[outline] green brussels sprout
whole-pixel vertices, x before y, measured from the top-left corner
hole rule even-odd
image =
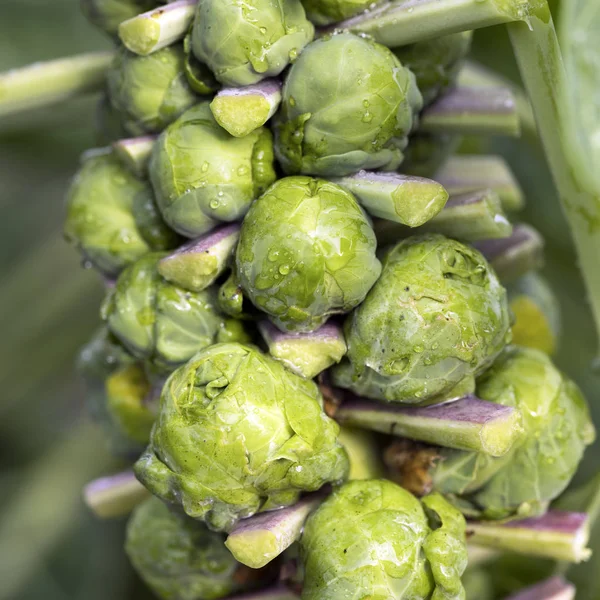
[[[468,563],[465,536],[466,523],[462,515],[438,493],[427,496],[420,501],[406,490],[387,480],[350,481],[335,492],[308,518],[301,541],[301,550],[305,571],[303,600],[337,600],[341,598],[368,598],[372,600],[404,599],[417,600],[462,600],[466,596],[460,579]]]
[[[259,512],[295,503],[302,491],[315,491],[328,482],[337,482],[346,478],[349,466],[347,455],[337,439],[340,427],[323,412],[321,395],[315,383],[292,373],[277,361],[253,347],[239,344],[218,344],[200,352],[171,375],[164,386],[158,418],[153,429],[149,447],[135,465],[136,476],[154,494],[171,503],[180,504],[189,516],[205,521],[212,530],[230,530],[237,520]]]
[[[423,103],[426,107],[455,83],[471,45],[472,32],[468,31],[435,38],[393,49],[394,53],[405,67],[409,68],[415,75],[417,84],[423,97]]]
[[[318,26],[323,26],[344,20],[372,8],[378,4],[382,4],[382,0],[302,0],[307,15],[310,20]]]
[[[304,177],[289,177],[278,181],[252,205],[243,223],[236,255],[236,270],[239,281],[247,297],[260,309],[267,313],[275,324],[282,330],[304,332],[315,330],[333,314],[348,312],[362,301],[379,276],[382,268],[375,254],[376,240],[369,220],[351,193],[331,182]]]
[[[515,318],[512,328],[514,344],[538,349],[550,355],[556,351],[561,329],[561,322],[560,307],[556,297],[544,278],[536,272],[530,272],[508,288],[509,306]]]
[[[81,8],[83,13],[91,23],[101,29],[114,38],[118,38],[118,28],[121,22],[127,20],[156,7],[159,2],[152,0],[81,0]]]
[[[152,190],[149,184],[136,178],[113,154],[102,151],[85,155],[82,167],[72,183],[67,200],[67,217],[64,231],[67,239],[79,248],[86,259],[107,276],[116,276],[125,267],[153,250],[165,250],[177,246],[178,236],[165,225],[156,207]]]
[[[191,292],[166,281],[158,274],[158,263],[166,255],[162,253],[151,253],[136,262],[123,271],[115,285],[108,293],[102,308],[102,316],[111,331],[137,359],[149,360],[160,369],[168,370],[187,361],[198,351],[218,341],[231,340],[232,334],[228,326],[228,319],[219,313],[216,307],[216,288],[208,288],[200,292]]]
[[[236,221],[245,215],[253,199],[262,193],[276,179],[271,132],[265,128],[260,128],[242,138],[235,138],[218,125],[213,116],[208,102],[202,102],[185,113],[163,132],[156,143],[150,162],[150,176],[157,198],[158,205],[165,219],[173,229],[186,236],[194,238],[210,230],[220,222]]]
[[[136,571],[153,592],[166,600],[212,600],[224,597],[239,590],[241,586],[236,581],[236,571],[241,567],[224,545],[225,535],[211,531],[202,523],[170,511],[168,507],[156,498],[150,498],[136,508],[128,523],[125,550]]]
[[[89,343],[81,349],[77,363],[77,369],[84,381],[86,390],[85,397],[86,407],[95,422],[101,426],[112,452],[117,455],[138,457],[149,439],[149,429],[142,440],[144,427],[150,420],[141,408],[141,401],[146,395],[150,387],[140,374],[135,360],[118,342],[105,327],[97,332]],[[129,368],[134,371],[137,386],[125,388]],[[111,379],[115,382],[119,380],[125,384],[113,387],[107,385]],[[125,407],[125,411],[120,411],[120,407]],[[126,394],[120,393],[126,390]]]
[[[324,36],[307,46],[289,72],[283,88],[283,99],[275,127],[276,139],[275,152],[285,172],[341,177],[364,169],[395,170],[402,162],[404,150],[417,113],[423,102],[413,74],[403,67],[391,51],[367,38],[349,33]]]
[[[506,292],[482,255],[472,247],[439,235],[426,235],[409,238],[392,248],[384,258],[382,274],[364,302],[346,319],[345,330],[349,361],[333,369],[334,381],[338,386],[351,389],[367,397],[401,403],[429,403],[458,397],[474,390],[474,378],[488,368],[510,339],[510,321]]]
[[[188,85],[184,70],[185,64],[184,52],[182,44],[176,44],[162,49],[147,56],[139,56],[123,48],[118,52],[112,66],[107,75],[108,94],[112,104],[122,115],[125,128],[132,135],[160,132],[199,100]]]
[[[247,0],[241,3],[236,0],[199,0],[192,32],[192,50],[196,57],[210,68],[221,83],[231,86],[244,86],[256,83],[267,77],[279,75],[314,37],[314,26],[307,20],[300,0]]]
[[[478,382],[477,395],[484,400],[517,408],[521,411],[524,433],[508,454],[498,458],[483,454],[441,449],[440,458],[432,473],[434,489],[448,495],[468,514],[489,519],[499,519],[515,516],[525,517],[543,513],[549,503],[564,490],[572,478],[582,458],[585,447],[593,441],[595,434],[586,402],[577,386],[557,369],[546,354],[534,349],[513,347],[502,355],[496,363]]]

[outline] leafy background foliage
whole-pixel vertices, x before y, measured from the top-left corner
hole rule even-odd
[[[96,102],[88,97],[0,122],[0,333],[0,452],[0,599],[84,600],[149,598],[128,565],[122,550],[123,522],[98,522],[87,512],[79,496],[83,482],[120,467],[110,458],[100,434],[89,425],[83,411],[83,391],[73,372],[73,361],[78,349],[97,327],[102,288],[96,275],[80,268],[76,253],[63,242],[64,192],[82,151],[95,144],[93,123]],[[526,191],[528,206],[522,217],[541,230],[547,241],[547,275],[559,295],[563,310],[564,334],[557,361],[584,389],[598,424],[600,419],[597,377],[590,367],[597,346],[591,316],[584,301],[585,293],[575,266],[575,254],[543,156],[535,140],[467,140],[466,147],[501,153],[508,159]],[[2,0],[0,27],[0,70],[84,51],[107,48],[110,43],[85,22],[76,0]],[[505,30],[500,27],[475,36],[475,57],[516,81],[517,73]],[[572,572],[584,600],[598,598],[596,571],[593,562]],[[584,481],[597,471],[598,448],[590,449],[576,481]],[[600,546],[595,559],[600,564]]]

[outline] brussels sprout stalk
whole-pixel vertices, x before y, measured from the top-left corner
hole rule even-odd
[[[112,147],[115,154],[123,164],[134,174],[139,177],[144,177],[147,173],[149,160],[156,140],[156,136],[144,136],[140,137],[119,140],[113,143]]]
[[[250,86],[239,88],[225,88],[219,91],[211,103],[210,107],[216,121],[227,131],[235,137],[244,137],[265,124],[277,111],[282,99],[281,90],[281,82],[273,77]]]
[[[18,69],[14,69],[0,74],[0,117],[50,105],[84,94],[100,91],[105,83],[105,76],[114,56],[113,52],[96,52],[45,62],[35,63]]]
[[[335,419],[342,423],[451,448],[476,451],[494,456],[501,456],[507,453],[522,432],[519,412],[513,408],[483,401],[473,396],[467,396],[456,401],[423,407],[406,407],[376,402],[349,395],[335,413]]]
[[[486,257],[504,284],[513,282],[528,272],[542,267],[544,261],[543,252],[544,242],[542,237],[534,228],[524,224],[519,224],[514,227],[512,236],[499,240],[487,240],[474,243],[475,247]]]
[[[523,554],[577,563],[587,560],[591,556],[591,552],[587,547],[589,536],[589,526],[587,514],[581,513],[551,510],[542,516],[504,522],[482,521],[468,521],[467,526],[467,536],[469,543]]]
[[[205,289],[215,281],[225,270],[233,253],[239,239],[240,225],[235,223],[217,228],[205,235],[184,245],[174,252],[160,261],[158,265],[158,271],[166,279],[186,289],[199,292]]]
[[[433,133],[451,133],[467,135],[499,135],[518,136],[520,132],[520,122],[515,100],[511,90],[507,88],[470,87],[458,86],[442,96],[424,110],[421,117],[420,126],[421,131]]]
[[[397,47],[431,38],[527,18],[530,0],[395,0],[384,4],[380,7],[339,23],[335,27],[368,34],[378,42],[389,47]]]
[[[589,300],[597,329],[600,333],[600,270],[597,265],[600,254],[600,228],[596,225],[600,220],[600,191],[594,180],[596,172],[585,154],[577,137],[578,132],[567,123],[571,108],[567,103],[568,80],[551,14],[546,0],[540,0],[527,22],[509,26],[509,32],[523,81],[528,92],[536,118],[538,129],[562,203],[564,212],[569,222],[577,252],[580,269],[587,288]]]
[[[501,156],[491,155],[456,155],[449,158],[445,164],[435,173],[435,180],[446,188],[451,196],[463,194],[488,188],[494,191],[500,199],[503,209],[508,212],[517,211],[524,207],[524,197],[522,189],[505,160]]]
[[[118,31],[120,39],[126,48],[139,55],[148,55],[184,38],[193,21],[197,0],[179,0],[136,16],[121,23]]]
[[[556,576],[548,579],[542,582],[523,589],[516,593],[509,596],[504,600],[572,600],[575,598],[576,590],[575,586],[565,580],[562,577]]]
[[[149,496],[149,492],[137,480],[131,470],[94,480],[87,484],[83,490],[83,496],[86,504],[96,516],[105,519],[123,516],[128,514],[139,504]]]
[[[359,202],[371,215],[410,227],[419,227],[437,215],[443,208],[448,198],[448,193],[441,184],[426,178],[382,172],[361,171],[355,175],[331,179],[337,184],[347,189],[354,194]]]
[[[299,375],[311,379],[334,364],[338,363],[346,353],[347,348],[342,329],[339,325],[330,321],[313,332],[301,334],[287,333],[282,332],[268,321],[262,321],[258,326],[272,356],[283,363],[287,368]]]
[[[502,209],[500,200],[496,193],[488,189],[484,189],[476,192],[467,193],[451,197],[439,214],[419,228],[418,232],[432,232],[469,242],[510,237],[513,229]],[[393,243],[411,234],[411,230],[397,224],[379,220],[374,223],[374,227],[379,243]]]
[[[256,515],[238,522],[228,536],[225,544],[239,563],[255,569],[261,568],[279,556],[295,542],[299,539],[306,520],[310,514],[324,499],[324,495],[316,493],[308,496],[292,506],[285,508]]]

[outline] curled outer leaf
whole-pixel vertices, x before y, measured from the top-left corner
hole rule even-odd
[[[252,347],[238,344],[218,344],[196,354],[193,359],[172,374],[164,387],[159,414],[148,449],[135,465],[136,475],[148,489],[168,502],[180,504],[188,515],[205,521],[214,530],[229,530],[240,519],[264,510],[294,504],[302,491],[315,491],[327,483],[343,480],[348,474],[348,457],[336,438],[340,427],[323,413],[322,400],[317,385],[290,372],[278,362]]]

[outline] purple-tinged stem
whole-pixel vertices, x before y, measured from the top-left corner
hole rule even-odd
[[[484,401],[472,396],[468,396],[455,401],[423,407],[406,407],[366,400],[347,394],[345,400],[335,414],[335,418],[342,423],[437,445],[461,450],[481,452],[495,456],[502,456],[508,452],[521,433],[520,413],[513,408]]]
[[[244,137],[265,124],[276,112],[281,102],[281,83],[278,79],[270,78],[251,86],[236,88],[225,88],[217,93],[210,106],[216,121],[234,137]]]
[[[419,126],[420,131],[432,133],[450,133],[464,135],[501,135],[518,136],[520,132],[520,125],[516,102],[511,90],[506,88],[470,87],[459,86],[450,90],[423,111]]]
[[[524,18],[522,1],[518,0],[394,0],[350,19],[336,24],[334,28],[347,29],[355,32],[368,34],[378,42],[389,47],[396,47],[439,36],[514,21]]]
[[[361,171],[355,175],[339,178],[333,178],[332,181],[345,188],[355,195],[359,203],[373,216],[410,227],[417,227],[429,221],[442,210],[448,199],[448,193],[441,184],[433,180],[415,176],[397,174],[393,173]]]
[[[96,516],[103,518],[112,518],[126,515],[149,496],[149,492],[137,480],[131,470],[94,480],[86,485],[83,490],[84,501]]]
[[[144,177],[147,173],[149,160],[156,140],[156,136],[143,136],[141,137],[131,138],[119,140],[113,143],[112,147],[115,154],[125,167],[129,169],[133,174],[139,177]]]
[[[559,576],[554,576],[542,582],[523,589],[518,592],[507,597],[505,600],[574,600],[576,592],[575,586]]]
[[[488,188],[494,191],[500,199],[504,210],[508,212],[517,211],[524,207],[524,198],[523,191],[507,163],[501,156],[489,155],[456,155],[449,158],[446,162],[438,171],[434,179],[443,185],[451,196],[463,194]]]
[[[578,563],[588,559],[592,553],[587,547],[589,536],[589,526],[587,514],[582,513],[551,510],[542,516],[505,522],[483,521],[468,521],[467,526],[467,539],[471,544],[511,551],[526,555]]]
[[[261,568],[279,556],[300,537],[306,520],[310,514],[322,501],[324,497],[320,492],[306,497],[292,506],[277,510],[258,514],[254,516],[239,522],[229,534],[225,544],[238,562],[255,569]]]
[[[164,278],[181,287],[193,291],[202,291],[214,282],[226,269],[239,239],[240,227],[238,223],[220,226],[199,238],[187,243],[159,262],[158,271]]]
[[[178,0],[141,14],[125,21],[120,24],[118,33],[123,45],[129,50],[139,55],[148,55],[183,39],[190,28],[194,17],[197,0]]]
[[[334,364],[338,363],[347,352],[347,347],[341,326],[332,320],[328,322],[314,332],[297,334],[282,332],[270,322],[265,320],[258,324],[259,330],[267,345],[272,356],[283,363],[290,370],[306,378],[311,379]]]
[[[480,241],[473,244],[487,259],[495,270],[503,283],[511,283],[530,271],[540,269],[544,262],[544,241],[541,235],[531,226],[523,224],[514,225],[512,236],[502,239]]]

